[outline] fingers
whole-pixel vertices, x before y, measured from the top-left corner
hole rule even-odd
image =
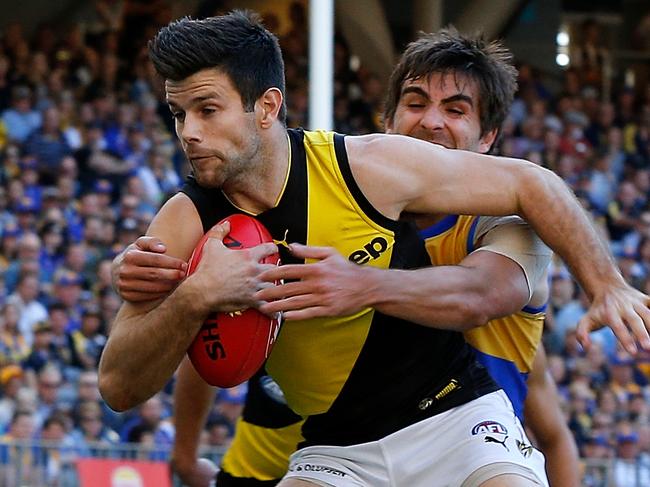
[[[263,273],[261,277],[263,280],[271,282],[284,280],[286,281],[303,279],[315,271],[315,265],[293,264],[288,264],[286,265],[277,266]]]
[[[157,279],[153,280],[149,279],[145,280],[141,279],[130,279],[123,282],[121,289],[123,293],[129,292],[150,293],[165,293],[170,291],[177,285],[177,281]]]
[[[263,243],[250,248],[249,250],[251,258],[256,261],[261,261],[267,257],[271,256],[278,253],[278,247],[273,243]]]
[[[230,224],[227,220],[223,222],[215,225],[207,232],[208,237],[217,239],[222,241],[227,236],[230,231]]]
[[[166,252],[166,247],[162,241],[158,237],[145,236],[141,236],[134,242],[134,246],[140,250],[145,251],[160,253]]]
[[[312,296],[302,294],[266,303],[260,303],[258,307],[259,310],[268,315],[272,315],[273,313],[282,312],[283,317],[287,318],[287,314],[292,313],[288,315],[290,316],[294,315],[294,320],[296,311],[306,311],[311,310],[309,317],[316,317],[316,309],[324,309],[326,308],[319,303],[313,301]],[[301,313],[304,317],[307,313]]]
[[[646,335],[645,339],[640,340],[642,347],[647,350],[650,350],[650,339],[647,334],[650,327],[650,310],[648,306],[647,302],[642,302],[634,304],[634,309],[642,321],[644,330],[646,331]]]
[[[290,251],[294,256],[305,259],[317,259],[322,260],[334,255],[337,255],[337,251],[331,247],[325,247],[309,246],[296,243],[289,244]]]
[[[627,324],[629,329],[633,335],[635,340],[640,344],[642,348],[647,349],[650,347],[650,337],[647,330],[643,320],[639,315],[634,309],[626,315],[625,320]]]
[[[591,317],[587,314],[581,318],[576,328],[576,337],[578,341],[586,351],[590,349],[591,341],[589,335],[592,329],[592,322]]]
[[[309,290],[306,286],[304,282],[300,281],[290,282],[277,286],[270,283],[261,290],[256,293],[255,298],[261,301],[265,301],[269,302],[303,294],[308,294]],[[277,310],[283,310],[287,308],[279,308]]]
[[[142,292],[133,291],[129,292],[122,292],[121,297],[126,301],[133,303],[151,301],[161,299],[167,296],[169,292]]]
[[[633,336],[625,325],[621,316],[613,310],[611,306],[607,306],[606,310],[604,322],[606,322],[612,330],[619,341],[627,352],[633,355],[637,353],[637,348]]]
[[[185,261],[181,259],[164,254],[156,253],[150,251],[138,250],[132,250],[125,255],[123,260],[124,264],[136,267],[155,268],[163,270],[166,269],[186,271],[187,265]]]

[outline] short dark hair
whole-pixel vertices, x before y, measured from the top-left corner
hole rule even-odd
[[[498,41],[488,42],[481,36],[466,36],[461,34],[451,26],[435,33],[425,34],[408,45],[390,76],[388,91],[384,109],[384,120],[392,121],[399,102],[404,81],[429,77],[434,74],[462,74],[475,81],[479,87],[481,135],[499,128],[508,114],[517,86],[517,71],[512,63],[513,59],[510,51]]]
[[[198,20],[186,17],[174,21],[162,28],[148,44],[149,54],[156,70],[163,78],[176,81],[182,80],[205,68],[218,68],[229,76],[235,88],[240,93],[245,111],[252,111],[256,100],[269,88],[276,87],[285,95],[284,63],[278,39],[261,24],[260,16],[248,10],[235,10],[226,15]],[[286,108],[284,100],[278,118],[284,123],[286,115]]]

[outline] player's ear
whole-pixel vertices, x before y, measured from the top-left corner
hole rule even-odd
[[[497,137],[498,133],[498,129],[494,129],[481,136],[479,143],[479,148],[478,152],[483,153],[488,153],[493,144]]]
[[[278,88],[273,87],[266,90],[262,96],[256,101],[255,107],[258,120],[262,128],[269,128],[275,120],[277,120],[279,113],[283,103],[283,96],[281,92]]]

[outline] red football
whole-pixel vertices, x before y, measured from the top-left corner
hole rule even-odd
[[[214,313],[208,317],[188,350],[188,355],[193,365],[202,378],[211,385],[226,388],[235,386],[249,379],[262,365],[270,353],[280,328],[279,319],[273,319],[251,308],[231,313]],[[233,249],[243,249],[253,247],[259,244],[273,241],[267,229],[257,219],[241,214],[234,214],[221,221],[230,221],[230,233],[224,238],[224,246]],[[188,267],[188,275],[194,272],[201,258],[203,247],[208,238],[206,234],[197,245],[190,259]],[[280,255],[275,254],[261,261],[267,263],[278,264]]]

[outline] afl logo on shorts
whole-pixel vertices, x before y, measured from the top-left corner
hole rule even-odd
[[[487,434],[498,434],[507,435],[508,433],[507,429],[501,424],[495,421],[484,421],[477,424],[473,427],[471,431],[472,435]]]

